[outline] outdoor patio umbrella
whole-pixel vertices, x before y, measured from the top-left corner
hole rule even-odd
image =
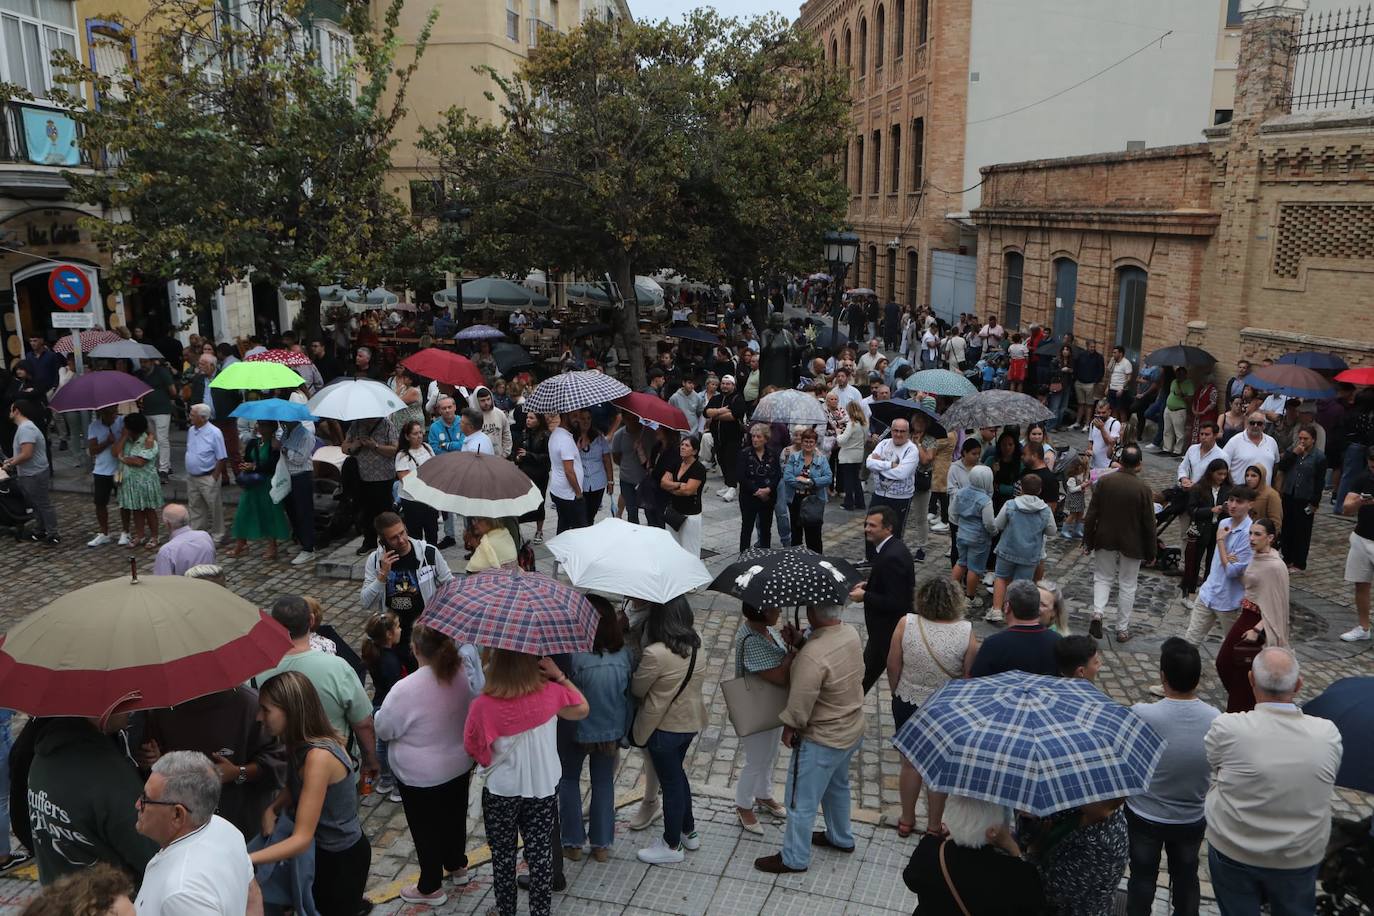
[[[1268,391],[1294,398],[1321,399],[1334,397],[1336,392],[1333,384],[1314,370],[1291,364],[1276,364],[1269,366],[1261,366],[1253,369],[1246,379],[1256,390]]]
[[[929,369],[914,373],[905,380],[902,387],[908,390],[924,392],[935,396],[954,397],[961,397],[978,393],[978,388],[963,375],[946,369]]]
[[[618,518],[606,518],[592,526],[566,531],[549,540],[546,545],[574,586],[583,589],[602,591],[657,603],[663,603],[710,583],[711,575],[701,560],[681,547],[667,530],[628,522]]]
[[[1185,345],[1176,345],[1155,350],[1148,354],[1143,361],[1146,365],[1166,367],[1207,367],[1215,364],[1216,360],[1211,354],[1202,348]]]
[[[98,359],[120,359],[143,360],[148,359],[161,360],[165,358],[160,351],[150,345],[131,340],[119,340],[121,341],[104,343],[90,350],[90,357]]]
[[[589,651],[593,643],[599,620],[596,610],[582,594],[573,588],[538,573],[504,569],[496,569],[449,581],[426,606],[420,621],[459,642],[539,656]]]
[[[760,400],[751,416],[752,421],[766,423],[781,423],[790,426],[817,426],[826,424],[828,419],[824,406],[812,393],[793,390],[780,390],[764,396]]]
[[[628,387],[607,375],[594,371],[575,371],[554,376],[540,383],[526,399],[525,410],[541,413],[564,413],[601,404],[632,392]]]
[[[1342,736],[1343,752],[1336,780],[1336,785],[1364,792],[1374,792],[1374,676],[1342,678],[1333,683],[1319,696],[1303,705],[1303,713],[1327,719],[1336,725]]]
[[[347,290],[344,295],[344,301],[355,311],[362,311],[385,308],[413,311],[415,306],[402,302],[397,294],[383,288],[375,288],[368,290]]]
[[[178,576],[134,576],[102,581],[69,592],[22,620],[0,640],[0,692],[7,706],[35,716],[103,716],[139,709],[164,708],[235,686],[276,665],[292,644],[284,629],[255,606],[215,583]]]
[[[385,417],[405,406],[387,386],[379,382],[363,379],[344,379],[333,382],[317,392],[308,402],[307,406],[313,415],[347,422],[360,419]]]
[[[209,382],[212,389],[265,390],[288,388],[297,388],[306,382],[297,372],[282,364],[268,361],[258,362],[238,361],[224,368]]]
[[[939,439],[945,438],[946,432],[938,417],[919,403],[905,399],[894,398],[886,401],[874,401],[871,406],[872,416],[880,422],[889,427],[895,419],[902,418],[910,420],[914,414],[919,413],[927,418],[927,432]]]
[[[780,548],[776,549],[755,549],[743,552],[736,561],[723,569],[710,584],[709,589],[735,597],[755,607],[788,607],[818,604],[846,604],[851,589],[864,578],[847,560],[823,556],[803,548]]]
[[[721,343],[721,338],[715,333],[703,328],[688,325],[671,327],[665,333],[665,337],[717,345]]]
[[[405,367],[418,374],[442,383],[469,388],[473,388],[485,384],[483,376],[472,361],[464,356],[434,347],[427,347],[405,358],[402,363]]]
[[[987,677],[947,681],[899,730],[892,742],[921,774],[933,790],[988,801],[1040,817],[1089,803],[1145,792],[1163,751],[1164,741],[1140,718],[1086,681],[1011,671]]]
[[[1283,354],[1276,362],[1282,365],[1295,365],[1319,371],[1345,371],[1348,367],[1346,361],[1334,353],[1306,351],[1298,351]]]
[[[509,342],[499,342],[492,345],[492,354],[503,377],[510,377],[517,369],[536,366],[536,362],[530,354],[524,348],[517,344]]]
[[[495,340],[504,338],[505,334],[496,328],[483,324],[474,324],[459,330],[455,336],[455,340]]]
[[[1353,368],[1346,370],[1335,376],[1335,381],[1361,386],[1374,386],[1374,366]]]
[[[313,421],[318,419],[309,410],[305,404],[278,398],[269,398],[252,401],[245,401],[238,405],[229,415],[234,418],[261,421],[265,420],[283,422]]]
[[[58,390],[49,403],[55,412],[67,412],[83,410],[97,411],[105,407],[137,400],[153,389],[135,376],[119,371],[91,371],[77,377]]]
[[[540,506],[544,499],[537,486],[511,462],[493,455],[470,452],[447,452],[430,458],[415,473],[409,474],[402,480],[402,493],[409,498],[443,511],[455,512],[470,517],[517,517]]]
[[[461,302],[465,310],[491,309],[501,311],[513,311],[517,309],[543,310],[549,307],[548,298],[509,280],[498,277],[483,277],[463,282],[460,288],[451,287],[434,294],[435,303],[449,305]]]
[[[291,367],[310,365],[312,361],[307,354],[282,348],[274,348],[265,350],[245,357],[244,362],[272,362]]]
[[[99,329],[87,329],[80,332],[82,353],[88,353],[102,344],[118,343],[126,339],[114,331]],[[72,335],[67,333],[54,344],[53,350],[59,354],[66,355],[73,352]]]
[[[1014,425],[1019,426],[1041,422],[1053,418],[1054,412],[1031,396],[1022,393],[1003,390],[988,390],[962,398],[954,403],[940,418],[946,429],[968,429],[992,426]]]
[[[639,392],[632,392],[626,395],[613,399],[612,403],[645,420],[682,432],[689,432],[692,428],[684,412],[677,407],[653,395]]]

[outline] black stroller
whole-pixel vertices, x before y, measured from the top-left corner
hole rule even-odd
[[[1188,491],[1176,485],[1158,493],[1157,497],[1163,508],[1156,516],[1156,527],[1155,532],[1157,543],[1155,560],[1144,567],[1172,576],[1181,576],[1182,551],[1180,548],[1168,545],[1163,538],[1164,533],[1177,518],[1187,516],[1188,502]]]
[[[35,510],[20,490],[13,476],[5,475],[0,480],[0,528],[9,530],[17,542],[22,539],[30,522],[36,521]],[[8,457],[1,449],[0,456]]]
[[[1317,897],[1315,912],[1321,916],[1355,916],[1374,912],[1374,839],[1370,833],[1370,818],[1358,822],[1337,818],[1333,822],[1326,855],[1319,869],[1320,892]]]

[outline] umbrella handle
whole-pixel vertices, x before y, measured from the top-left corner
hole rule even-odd
[[[100,730],[104,732],[111,717],[115,715],[117,710],[124,705],[142,699],[143,694],[139,691],[133,691],[115,700],[100,717]]]
[[[137,559],[133,556],[129,557],[130,568],[131,584],[138,584],[137,563]]]

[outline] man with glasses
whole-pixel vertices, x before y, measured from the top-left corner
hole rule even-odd
[[[135,904],[139,913],[151,914],[194,913],[239,916],[249,911],[260,912],[262,897],[239,829],[214,813],[220,797],[220,778],[206,756],[196,751],[176,751],[163,755],[154,765],[137,803],[136,830],[160,847],[147,865]]]
[[[1233,482],[1244,482],[1246,468],[1255,465],[1263,468],[1265,480],[1273,480],[1273,470],[1280,456],[1276,439],[1264,432],[1267,421],[1263,413],[1256,411],[1247,416],[1245,435],[1234,435],[1224,448]]]
[[[898,418],[891,424],[891,438],[880,442],[867,459],[866,466],[876,481],[870,509],[883,505],[890,506],[896,514],[895,536],[900,540],[903,536],[909,508],[915,492],[914,478],[920,462],[919,448],[910,440],[910,425],[908,419]],[[917,559],[923,559],[922,553]]]

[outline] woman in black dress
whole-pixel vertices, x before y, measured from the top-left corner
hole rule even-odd
[[[549,433],[542,414],[526,410],[522,407],[516,411],[521,420],[512,426],[514,457],[517,466],[540,490],[541,502],[537,508],[519,517],[520,522],[534,522],[537,528],[532,543],[543,542],[543,534],[550,469],[548,446]]]

